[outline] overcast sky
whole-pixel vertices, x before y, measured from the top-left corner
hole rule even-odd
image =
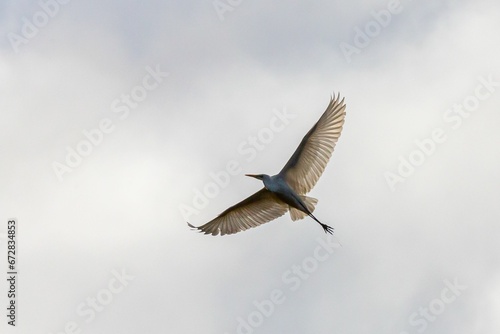
[[[7,325],[7,280],[1,279],[2,327],[9,333],[362,333],[498,333],[500,308],[500,175],[500,45],[500,5],[496,0],[464,1],[247,1],[243,0],[189,1],[41,1],[5,1],[0,4],[0,125],[1,146],[0,183],[0,265],[6,276],[7,220],[16,217],[18,229],[16,327]],[[324,110],[333,91],[345,97],[347,117],[343,132],[327,169],[310,195],[319,199],[315,216],[336,229],[332,240],[309,218],[293,223],[288,214],[266,225],[230,236],[212,237],[189,230],[186,221],[199,226],[263,186],[259,181],[245,177],[244,173],[277,173]]]

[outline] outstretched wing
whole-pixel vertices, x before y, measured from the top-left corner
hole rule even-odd
[[[321,117],[305,136],[296,150],[285,166],[280,172],[285,178],[288,184],[299,194],[306,194],[312,189],[322,174],[334,150],[336,144],[341,134],[345,116],[345,108],[344,99],[340,100],[340,95],[335,96],[333,95],[327,108]]]
[[[288,206],[275,195],[264,188],[242,201],[226,210],[213,220],[201,226],[196,227],[188,223],[189,226],[207,234],[218,235],[232,234],[255,227],[273,220],[285,214],[288,210]]]

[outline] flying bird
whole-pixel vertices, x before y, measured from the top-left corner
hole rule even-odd
[[[320,224],[326,233],[333,234],[333,228],[319,221],[313,214],[316,205],[318,200],[311,197],[305,196],[314,186],[322,174],[333,152],[342,130],[345,117],[345,107],[344,98],[340,99],[340,94],[331,96],[329,105],[321,117],[305,136],[294,153],[280,172],[272,177],[266,174],[244,174],[247,176],[262,180],[264,184],[264,188],[226,210],[209,222],[197,228],[188,222],[189,227],[196,229],[206,234],[219,235],[232,234],[267,223],[283,215],[289,210],[292,221],[300,220],[306,216],[310,217]]]

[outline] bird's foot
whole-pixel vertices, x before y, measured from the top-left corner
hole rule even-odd
[[[325,224],[320,223],[326,234],[327,233],[334,235],[333,234],[334,228],[331,227]]]

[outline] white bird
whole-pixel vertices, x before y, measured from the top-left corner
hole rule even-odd
[[[305,136],[292,156],[280,172],[273,176],[262,174],[245,174],[249,176],[262,180],[265,187],[244,200],[229,208],[208,223],[198,227],[188,224],[192,228],[196,229],[206,234],[219,235],[233,234],[271,221],[283,215],[289,210],[292,221],[300,220],[307,215],[320,224],[326,233],[333,234],[333,228],[321,222],[312,214],[318,201],[314,198],[305,196],[314,186],[322,174],[333,152],[342,130],[345,117],[345,108],[344,99],[340,100],[340,94],[331,96],[329,105],[318,121]]]

